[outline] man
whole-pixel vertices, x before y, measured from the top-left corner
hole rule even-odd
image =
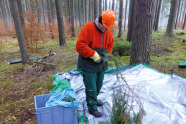
[[[83,79],[86,89],[86,98],[88,109],[90,114],[94,115],[96,117],[101,117],[102,113],[97,110],[97,106],[102,106],[103,104],[101,101],[97,100],[97,97],[100,92],[101,88],[103,84],[104,74],[104,70],[100,66],[103,62],[101,57],[99,54],[107,51],[107,49],[111,55],[114,41],[113,38],[112,34],[110,30],[112,27],[115,21],[115,12],[109,9],[104,11],[103,10],[102,15],[101,15],[95,20],[88,23],[83,27],[77,40],[76,47],[77,52],[79,53],[78,64],[78,68],[82,68],[83,75],[84,81]]]

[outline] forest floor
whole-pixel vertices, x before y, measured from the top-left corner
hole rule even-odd
[[[46,61],[56,65],[58,65],[55,68],[52,66],[36,64],[33,65],[29,64],[23,65],[19,63],[17,64],[8,64],[8,62],[15,60],[20,59],[20,55],[19,50],[18,43],[16,39],[9,36],[1,36],[0,39],[0,102],[0,122],[8,124],[17,123],[25,123],[36,124],[36,116],[34,102],[34,96],[43,94],[47,94],[53,87],[53,74],[61,72],[65,72],[76,67],[77,63],[78,54],[75,49],[76,39],[78,38],[66,38],[67,46],[65,47],[59,47],[58,42],[56,41],[46,42],[48,43],[39,42],[38,46],[39,50],[36,52],[38,53],[29,51],[30,57],[38,56],[42,56],[46,55],[50,52],[54,52],[57,53]],[[174,74],[186,78],[186,68],[179,68],[179,62],[183,61],[186,57],[186,42],[182,39],[186,39],[186,31],[180,30],[176,30],[174,36],[169,38],[164,37],[165,31],[153,32],[151,54],[151,59],[150,66],[161,72],[165,73]],[[121,62],[123,66],[128,65],[130,60],[130,56],[121,56]],[[115,43],[116,42],[126,41],[126,33],[121,38],[117,38],[117,34],[114,34]]]

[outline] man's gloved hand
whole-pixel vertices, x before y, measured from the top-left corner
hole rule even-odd
[[[99,63],[101,62],[101,57],[96,51],[95,54],[91,57],[89,58],[93,59],[94,62]]]

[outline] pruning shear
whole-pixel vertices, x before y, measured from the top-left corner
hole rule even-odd
[[[78,124],[81,124],[79,117],[78,108],[77,109],[77,114]]]
[[[85,123],[85,103],[83,103],[83,123],[81,123],[79,116],[78,109],[77,107],[77,110],[78,120],[78,124],[86,124]]]
[[[83,124],[85,124],[85,103],[83,103]]]

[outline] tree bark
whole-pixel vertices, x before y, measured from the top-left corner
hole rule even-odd
[[[51,12],[50,16],[51,14],[52,23],[54,23],[54,18],[55,18],[54,14],[53,1],[54,0],[50,0],[50,14]]]
[[[176,0],[171,0],[171,7],[169,16],[168,23],[165,35],[165,37],[172,37],[173,35],[173,31],[175,22],[176,14],[178,6],[178,1]]]
[[[48,21],[50,24],[49,23],[49,28],[51,36],[51,39],[54,39],[53,31],[52,30],[52,26],[50,25],[52,22],[50,8],[50,0],[47,0],[47,4],[48,16]]]
[[[155,25],[157,14],[158,4],[159,0],[155,0],[154,7],[153,20],[153,31],[155,29]]]
[[[105,0],[105,10],[107,10],[107,0]]]
[[[178,28],[177,27],[178,20],[180,9],[181,4],[181,0],[179,0],[178,9],[177,13],[176,18],[174,29]]]
[[[71,37],[74,37],[75,35],[74,21],[74,17],[73,6],[73,0],[70,0],[70,14],[71,26],[71,30],[72,34],[71,32]]]
[[[184,23],[184,21],[186,11],[186,1],[182,1],[184,2],[183,5],[183,9],[184,7],[182,14],[182,18],[181,21],[182,19]]]
[[[45,12],[44,8],[44,4],[43,0],[41,0],[41,5],[42,3],[41,7],[42,5],[42,11],[43,17],[44,25],[46,25]]]
[[[112,9],[114,12],[115,8],[115,0],[112,0]]]
[[[181,0],[180,11],[180,13],[178,17],[178,25],[181,21],[181,17],[182,15],[181,14],[183,10],[183,8],[184,0]]]
[[[128,25],[128,30],[127,37],[127,41],[131,41],[132,37],[133,27],[134,23],[134,19],[135,11],[134,13],[135,5],[135,1],[137,0],[130,0],[129,14]]]
[[[158,31],[159,26],[160,12],[161,12],[162,0],[159,0],[158,4],[157,7],[158,5],[157,11],[157,15],[155,20],[154,29],[156,31]]]
[[[127,13],[128,1],[129,0],[126,0],[125,11],[124,26],[124,32],[126,29],[126,23]]]
[[[70,13],[69,0],[65,0],[65,11],[66,9],[65,15],[67,19],[68,23],[70,23]]]
[[[101,11],[102,5],[102,0],[99,0],[99,15],[101,15],[102,9]]]
[[[134,29],[132,38],[132,42],[131,55],[130,64],[134,64],[142,62],[148,64],[150,63],[150,53],[152,37],[153,21],[154,2],[154,0],[137,0],[136,2],[135,11],[135,15]]]
[[[0,8],[2,13],[2,17],[4,21],[6,30],[8,30],[8,25],[6,17],[6,15],[3,5],[4,7],[3,3],[4,2],[0,0]]]
[[[9,18],[11,18],[11,14],[9,5],[8,0],[5,0],[5,6],[7,9],[6,8],[7,12],[6,11],[7,15],[7,24],[10,25],[14,22],[11,21],[13,20]],[[9,30],[9,29],[8,28],[8,30]]]
[[[111,1],[109,1],[109,9],[113,8],[112,7]]]
[[[81,9],[82,7],[81,11],[82,9],[82,16],[83,26],[85,23],[85,16],[84,12],[85,14],[84,7],[84,0],[81,0],[82,2],[81,1],[82,5]]]
[[[98,0],[94,0],[94,18],[95,20],[98,16]]]
[[[30,61],[29,56],[26,45],[24,37],[24,33],[23,32],[20,18],[19,11],[18,7],[17,2],[16,0],[9,0],[9,1],[11,12],[13,19],[16,32],[16,33],[18,40],[19,45],[21,53],[22,61],[23,64],[28,62]]]
[[[118,37],[121,37],[122,35],[122,29],[123,15],[123,0],[120,0],[120,4],[119,9],[120,7],[119,12],[119,28]]]
[[[79,22],[80,28],[82,26],[81,15],[80,2],[80,0],[78,0],[78,4],[79,16]]]
[[[186,13],[185,16],[184,23],[182,29],[183,31],[186,27]]]
[[[92,18],[91,13],[91,9],[92,11],[91,6],[91,0],[89,0],[89,21],[93,20],[92,19],[91,16]]]
[[[41,20],[40,9],[38,0],[35,0],[36,4],[36,8],[38,16],[38,21],[40,24]],[[18,1],[19,1],[20,0],[18,0]]]
[[[87,0],[85,0],[85,23],[87,23]]]
[[[56,10],[58,24],[59,38],[59,45],[61,46],[65,46],[66,44],[65,38],[64,25],[62,12],[62,8],[61,5],[62,5],[60,1],[61,0],[55,0]]]
[[[47,0],[47,7],[48,19],[48,23],[49,23],[53,22],[51,20],[53,19],[51,19],[50,6],[50,0]]]

